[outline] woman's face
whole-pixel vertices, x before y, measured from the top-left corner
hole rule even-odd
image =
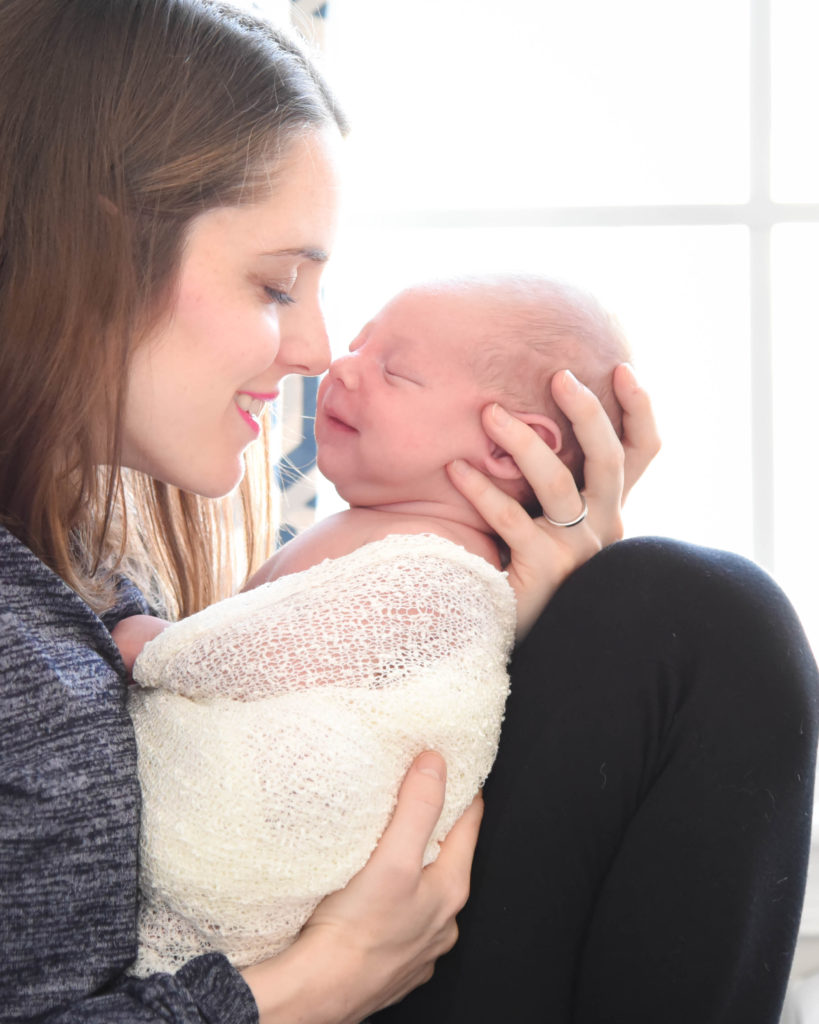
[[[340,136],[328,128],[295,140],[276,176],[272,195],[252,205],[211,209],[195,219],[189,229],[170,313],[134,353],[127,387],[124,423],[123,464],[183,489],[214,498],[227,493],[240,481],[243,470],[242,450],[258,436],[260,414],[278,392],[281,379],[288,374],[317,375],[329,364],[329,347],[320,301],[320,278],[334,240],[336,226]]]

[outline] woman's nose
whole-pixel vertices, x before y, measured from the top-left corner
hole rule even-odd
[[[294,373],[306,376],[317,376],[326,370],[330,362],[330,347],[326,326],[320,306],[317,302],[314,308],[301,310],[299,318],[292,318],[282,332],[277,362],[286,365],[286,373]]]

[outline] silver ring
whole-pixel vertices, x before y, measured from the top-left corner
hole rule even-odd
[[[542,514],[544,519],[551,525],[557,527],[571,527],[582,523],[588,515],[588,506],[584,495],[580,494],[581,500],[583,504],[582,510],[578,516],[571,521],[563,522],[559,522],[552,519],[543,511]]]

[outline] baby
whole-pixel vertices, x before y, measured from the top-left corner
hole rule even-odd
[[[320,388],[316,421],[319,468],[351,506],[293,539],[250,579],[245,592],[171,626],[141,615],[120,624],[114,634],[129,667],[145,641],[155,636],[134,661],[130,708],[136,729],[143,800],[139,974],[175,969],[198,953],[221,949],[238,967],[257,962],[290,944],[321,897],[345,884],[366,862],[391,814],[400,781],[415,756],[424,749],[440,750],[448,765],[447,800],[427,860],[481,786],[494,760],[508,687],[506,666],[514,635],[514,595],[502,572],[503,554],[487,525],[452,485],[444,467],[456,457],[470,462],[535,513],[536,501],[515,462],[489,439],[481,427],[480,409],[495,400],[534,428],[571,468],[582,485],[582,455],[568,423],[550,398],[549,378],[566,367],[598,393],[619,433],[621,415],[611,388],[612,369],[629,356],[626,343],[613,319],[589,296],[554,281],[532,276],[496,276],[423,283],[398,294],[362,331],[345,356],[333,362]]]

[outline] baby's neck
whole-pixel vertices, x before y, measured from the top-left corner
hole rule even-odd
[[[397,532],[408,532],[410,528],[415,532],[433,532],[449,538],[460,544],[468,550],[483,557],[500,568],[498,540],[484,520],[471,507],[461,507],[434,501],[403,501],[373,506],[361,507],[351,506],[350,514],[369,513],[374,517],[379,517],[385,525],[394,520]]]

